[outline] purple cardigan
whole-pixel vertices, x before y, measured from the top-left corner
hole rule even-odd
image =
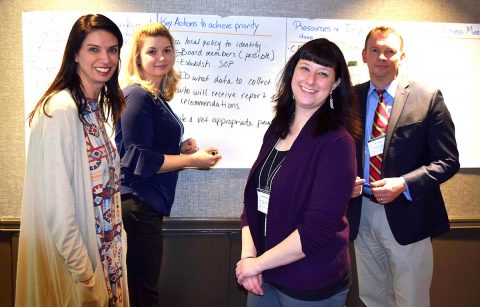
[[[306,257],[291,264],[264,271],[263,278],[267,282],[290,288],[307,290],[327,288],[344,278],[351,268],[348,248],[349,228],[345,213],[350,197],[356,175],[355,145],[353,140],[345,128],[340,127],[316,137],[312,134],[313,121],[309,120],[293,144],[274,180],[270,197],[265,250],[272,248],[298,228],[302,249]],[[279,138],[268,130],[266,133],[259,155],[250,172],[246,185],[244,196],[244,208],[241,218],[242,227],[249,225],[258,255],[263,254],[263,229],[261,229],[261,215],[257,209],[257,196],[252,175],[265,159]]]

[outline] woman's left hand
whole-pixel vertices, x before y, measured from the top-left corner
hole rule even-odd
[[[363,184],[365,183],[365,179],[361,179],[361,178],[357,176],[355,180],[353,189],[352,191],[351,198],[354,198],[362,195],[363,189]]]
[[[198,145],[195,139],[191,138],[188,139],[181,143],[180,148],[181,155],[182,154],[192,154],[198,151],[199,149]]]
[[[245,258],[237,262],[236,269],[236,275],[238,283],[241,284],[245,278],[252,277],[258,275],[262,272],[259,267],[258,262],[258,258],[248,257],[250,258]]]

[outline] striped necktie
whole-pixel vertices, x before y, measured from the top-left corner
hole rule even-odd
[[[383,95],[386,90],[376,90],[379,98],[378,104],[375,113],[373,122],[371,139],[377,138],[386,134],[387,127],[389,118],[389,114],[385,102]],[[378,155],[370,157],[369,180],[373,182],[381,179],[381,174],[383,157],[383,153]]]

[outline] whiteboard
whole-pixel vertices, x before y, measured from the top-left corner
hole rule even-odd
[[[169,28],[176,41],[177,54],[176,65],[182,76],[180,88],[171,105],[183,121],[186,133],[197,139],[201,146],[217,145],[224,157],[217,166],[225,168],[247,168],[252,165],[260,147],[264,133],[269,125],[273,115],[272,97],[275,93],[276,76],[285,63],[285,19],[268,17],[226,17],[212,16],[159,14],[159,20]]]
[[[257,155],[263,135],[273,116],[271,98],[274,93],[278,75],[288,59],[302,44],[314,38],[325,37],[339,45],[347,59],[354,84],[368,80],[368,70],[361,57],[365,36],[372,27],[379,25],[390,25],[403,35],[405,43],[406,60],[401,70],[413,78],[433,85],[441,89],[454,121],[462,168],[480,167],[480,126],[477,122],[480,117],[479,101],[473,96],[480,81],[480,24],[413,22],[391,22],[368,20],[315,19],[271,17],[228,16],[139,13],[117,13],[107,12],[103,13],[116,22],[124,35],[125,47],[122,51],[122,59],[128,54],[129,40],[135,28],[139,25],[155,21],[163,22],[171,31],[175,39],[177,51],[176,68],[183,78],[171,105],[186,127],[186,137],[195,137],[201,146],[218,146],[224,157],[217,167],[222,168],[249,168]],[[23,26],[25,109],[27,115],[53,79],[59,67],[69,30],[81,12],[36,11],[22,13]],[[26,143],[29,135],[27,126],[26,133]]]

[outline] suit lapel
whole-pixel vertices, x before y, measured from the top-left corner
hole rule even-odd
[[[358,86],[357,94],[358,98],[360,111],[359,109],[361,124],[362,122],[362,128],[365,132],[366,118],[366,112],[367,102],[368,90],[370,85],[369,81],[359,85]],[[357,148],[357,159],[359,167],[357,168],[359,174],[363,177],[364,166],[363,162],[365,158],[365,139],[364,135],[358,143]]]

